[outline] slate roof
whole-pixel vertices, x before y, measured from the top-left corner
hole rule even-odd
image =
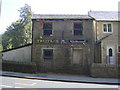
[[[120,15],[120,12],[115,11],[117,12],[113,11],[90,11],[89,10],[88,15],[94,18],[98,21],[120,21],[120,16],[118,19],[118,15]]]
[[[91,16],[85,15],[78,15],[64,14],[33,14],[32,20],[33,19],[94,19],[90,17]]]

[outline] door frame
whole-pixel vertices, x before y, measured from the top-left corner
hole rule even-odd
[[[109,55],[109,49],[111,48],[113,52],[112,51],[113,57],[115,55],[114,52],[114,47],[112,46],[107,46],[107,55]]]
[[[55,52],[55,48],[41,48],[41,56],[40,57],[42,61],[41,60],[42,64],[42,67],[45,72],[49,72],[49,70],[47,70],[45,63],[47,62],[43,57],[43,50],[53,50],[53,58],[51,62],[52,64],[50,68],[53,68],[54,66],[54,62],[55,54],[54,56]],[[50,62],[49,59],[48,61]],[[50,70],[50,72],[51,72],[51,71]]]
[[[114,59],[112,60],[114,65],[115,63],[115,56],[114,58],[115,54],[115,51],[114,46],[107,46],[106,51],[106,55],[109,56],[109,49],[112,49],[112,55],[113,56],[108,58],[112,59],[110,58]],[[112,64],[111,61],[109,64]],[[108,63],[108,62],[107,60],[107,65]],[[108,60],[107,58],[105,59]]]
[[[82,65],[83,64],[84,67],[84,49],[82,48],[71,48],[72,59],[71,62],[73,66],[73,56],[74,50],[82,50],[83,52],[83,56],[82,57],[83,61]]]

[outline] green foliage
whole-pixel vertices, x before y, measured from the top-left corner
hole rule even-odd
[[[3,60],[2,63],[2,70],[8,71],[17,72],[30,73],[36,73],[37,68],[35,63],[27,62],[23,62],[11,61]]]
[[[0,35],[0,51],[4,50],[3,49],[2,44],[2,35]]]
[[[32,31],[31,26],[32,28],[31,21],[31,15],[32,17],[31,7],[29,5],[25,4],[25,6],[21,8],[19,9],[21,10],[17,10],[20,12],[20,19],[15,22],[14,22],[8,27],[6,32],[2,35],[2,43],[4,51],[6,49],[8,49],[24,45],[32,42]]]

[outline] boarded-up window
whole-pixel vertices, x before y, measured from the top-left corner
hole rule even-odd
[[[74,23],[74,35],[82,35],[83,33],[83,27],[82,23]]]
[[[43,35],[48,35],[48,36],[52,34],[52,23],[44,23],[43,28]]]
[[[74,49],[73,52],[73,64],[76,65],[83,65],[83,50],[81,49]]]
[[[44,49],[43,52],[43,58],[46,59],[50,59],[48,60],[53,59],[53,50],[51,49]]]

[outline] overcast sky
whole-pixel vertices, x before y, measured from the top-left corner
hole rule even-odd
[[[26,4],[30,5],[32,9],[32,11],[36,14],[87,14],[89,10],[96,11],[117,11],[118,9],[118,4],[119,0],[2,0],[1,12],[0,25],[0,34],[5,32],[5,31],[7,27],[8,26],[13,22],[14,22],[19,19],[19,14],[18,10]]]

